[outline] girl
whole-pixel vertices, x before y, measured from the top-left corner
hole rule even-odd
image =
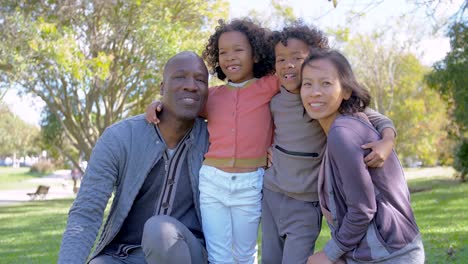
[[[271,143],[273,125],[269,105],[270,100],[278,91],[277,79],[272,76],[274,62],[272,53],[267,42],[267,31],[249,21],[245,20],[235,20],[228,24],[221,21],[215,32],[210,38],[203,55],[209,66],[221,81],[227,79],[227,84],[211,88],[205,110],[210,136],[210,146],[200,173],[199,189],[203,228],[207,243],[208,259],[210,263],[253,263],[256,255],[256,241],[261,212],[261,204],[264,167],[266,163],[266,152]]]
[[[307,264],[320,263],[337,263],[345,261],[349,263],[424,263],[424,252],[420,234],[410,204],[409,192],[402,169],[395,152],[390,155],[382,167],[369,169],[365,164],[362,157],[367,153],[360,146],[369,140],[373,141],[378,140],[379,135],[362,112],[370,101],[370,94],[358,84],[347,60],[338,51],[316,51],[302,64],[302,74],[301,97],[305,108],[310,117],[318,120],[328,138],[327,150],[323,159],[319,177],[319,198],[323,213],[330,227],[332,238],[321,251],[309,257]]]
[[[266,165],[267,148],[271,145],[273,127],[269,104],[270,100],[279,90],[278,80],[274,75],[274,61],[272,49],[268,42],[269,32],[248,20],[234,20],[226,25],[221,19],[215,32],[210,38],[203,55],[213,73],[221,80],[227,80],[226,84],[209,88],[209,95],[203,115],[208,121],[208,130],[210,134],[210,146],[200,171],[199,187],[202,224],[210,263],[253,263],[256,255],[256,241],[261,212],[262,189],[264,169]],[[155,106],[150,106],[150,114],[154,113]],[[152,122],[156,121],[153,116]]]

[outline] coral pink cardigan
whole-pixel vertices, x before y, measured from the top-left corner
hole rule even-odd
[[[225,167],[248,168],[256,168],[266,166],[266,152],[272,141],[273,123],[269,105],[271,98],[279,92],[279,80],[274,74],[257,79],[253,79],[245,84],[243,87],[233,87],[228,84],[209,88],[209,95],[205,109],[205,116],[208,121],[208,126],[210,146],[208,151],[205,155],[205,159],[204,164],[220,168]]]

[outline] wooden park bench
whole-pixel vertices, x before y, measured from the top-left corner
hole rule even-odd
[[[31,193],[27,193],[27,195],[29,195],[31,200],[34,200],[39,197],[39,198],[43,200],[46,196],[48,193],[50,186],[40,185],[39,185],[36,191],[37,192]]]

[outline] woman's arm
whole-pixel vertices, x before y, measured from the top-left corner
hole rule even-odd
[[[328,151],[331,162],[336,169],[333,177],[336,182],[337,189],[334,193],[343,197],[347,210],[340,224],[332,234],[332,239],[325,245],[324,252],[331,261],[335,262],[345,253],[357,247],[357,246],[365,235],[368,227],[376,211],[376,203],[375,199],[374,188],[371,177],[363,158],[364,150],[360,147],[364,141],[351,127],[335,127],[329,132],[328,139]]]

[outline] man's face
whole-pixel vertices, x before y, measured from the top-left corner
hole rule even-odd
[[[171,60],[165,69],[161,89],[162,101],[164,112],[172,118],[179,120],[192,120],[197,117],[204,107],[208,93],[208,74],[206,66],[201,59],[193,54],[181,54]]]
[[[279,79],[281,84],[284,88],[290,92],[295,93],[299,93],[299,91],[301,80],[301,68],[302,64],[309,53],[309,48],[307,44],[303,41],[295,38],[291,38],[287,40],[287,47],[280,42],[275,45],[275,65],[276,73]]]

